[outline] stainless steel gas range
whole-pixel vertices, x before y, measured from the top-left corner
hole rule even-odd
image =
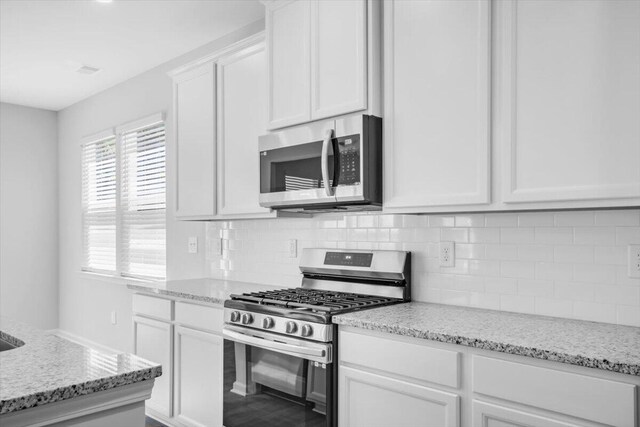
[[[303,277],[301,287],[235,295],[225,302],[224,319],[224,427],[257,426],[337,427],[337,326],[332,324],[332,315],[410,301],[410,252],[313,249],[303,249],[300,266]]]

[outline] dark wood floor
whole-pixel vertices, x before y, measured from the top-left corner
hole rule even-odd
[[[147,417],[146,418],[145,423],[145,427],[167,427],[167,426],[151,418]]]

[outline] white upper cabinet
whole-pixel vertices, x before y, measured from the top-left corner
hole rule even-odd
[[[266,132],[267,93],[266,60],[264,33],[261,32],[226,48],[184,66],[170,73],[174,81],[174,97],[176,184],[176,218],[187,220],[207,220],[245,218],[275,217],[276,213],[259,206],[259,162],[258,137]]]
[[[222,57],[218,61],[218,193],[218,215],[229,216],[251,214],[260,214],[269,215],[270,210],[259,206],[259,160],[258,137],[266,132],[266,79],[265,75],[266,59],[264,41],[258,43]]]
[[[366,109],[367,105],[367,67],[366,0],[325,0],[311,2],[311,53],[311,116],[314,120]]]
[[[267,5],[266,12],[267,41],[268,49],[268,72],[269,108],[268,127],[272,129],[310,121],[310,1],[278,1]]]
[[[424,211],[433,206],[447,206],[485,204],[490,200],[490,3],[486,0],[468,1],[405,1],[385,2],[384,16],[385,90],[385,179],[384,183],[385,209],[410,211]]]
[[[369,92],[379,89],[379,46],[376,42],[379,35],[380,17],[379,13],[380,1],[362,0],[280,0],[276,1],[265,1],[268,62],[268,129],[275,129],[367,109],[371,106]],[[370,113],[380,115],[379,110]]]
[[[213,216],[216,212],[215,187],[216,166],[215,149],[215,64],[211,61],[174,75],[174,118],[176,169],[176,217],[180,219],[201,219]]]
[[[640,2],[623,0],[547,1],[496,1],[496,69],[495,88],[496,122],[495,136],[500,150],[502,197],[505,203],[604,200],[627,204],[639,204],[640,193]]]

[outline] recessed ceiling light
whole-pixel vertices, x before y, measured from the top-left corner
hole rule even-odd
[[[101,3],[110,3],[113,1],[111,0],[96,0],[96,2]]]
[[[78,73],[83,74],[87,74],[89,75],[94,74],[100,71],[101,71],[101,69],[84,65],[82,66],[75,71]]]

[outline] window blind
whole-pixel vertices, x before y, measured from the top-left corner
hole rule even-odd
[[[111,273],[116,272],[116,203],[117,199],[116,184],[116,140],[113,135],[99,140],[85,143],[82,152],[82,172],[83,186],[82,200],[83,212],[82,216],[83,228],[83,251],[84,255],[83,268],[92,271]]]
[[[126,276],[152,278],[164,278],[166,273],[166,200],[165,147],[165,130],[163,121],[133,130],[124,131],[121,135],[121,160],[120,209],[121,213],[120,224],[121,251],[120,258],[120,273]]]

